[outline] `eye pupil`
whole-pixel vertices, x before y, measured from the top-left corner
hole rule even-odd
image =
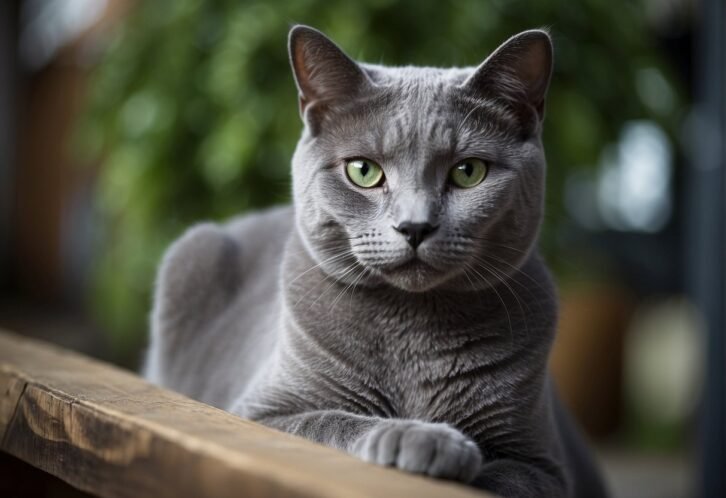
[[[368,172],[369,172],[370,168],[367,162],[362,162],[360,169],[360,172],[363,177],[367,176]]]
[[[473,173],[474,167],[471,162],[467,162],[463,165],[464,173],[469,177],[471,177]]]

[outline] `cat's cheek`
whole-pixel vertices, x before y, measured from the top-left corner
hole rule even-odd
[[[369,217],[377,212],[381,203],[382,189],[378,187],[366,189],[354,186],[340,171],[328,171],[318,179],[317,187],[306,195],[305,202],[323,206],[330,212],[345,218],[359,217]]]

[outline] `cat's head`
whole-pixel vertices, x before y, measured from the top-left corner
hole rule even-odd
[[[322,33],[303,25],[292,28],[289,39],[290,58],[299,94],[300,110],[305,126],[292,161],[296,224],[307,249],[327,273],[348,283],[386,283],[405,290],[419,292],[438,287],[488,286],[498,281],[521,265],[535,244],[543,212],[545,160],[540,138],[545,98],[552,69],[552,44],[546,32],[538,30],[526,31],[509,39],[476,68],[386,67],[355,62]]]

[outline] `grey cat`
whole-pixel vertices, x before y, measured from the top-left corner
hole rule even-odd
[[[146,374],[151,380],[252,420],[350,453],[368,461],[426,475],[463,481],[508,497],[605,497],[603,484],[585,446],[559,403],[546,367],[556,324],[557,299],[551,277],[534,248],[543,214],[545,159],[540,137],[545,97],[552,69],[552,45],[546,31],[526,31],[508,40],[477,68],[386,67],[354,62],[323,34],[309,27],[297,26],[290,31],[289,51],[305,128],[292,160],[294,204],[239,218],[223,225],[203,224],[191,228],[168,251],[159,270]]]

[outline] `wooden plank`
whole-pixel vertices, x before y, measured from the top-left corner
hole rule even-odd
[[[490,496],[455,483],[415,476],[368,464],[343,453],[259,425],[169,391],[153,386],[134,374],[50,345],[0,331],[0,449],[57,477],[82,490],[106,497],[240,497],[371,497],[396,496],[461,498]]]
[[[93,495],[83,492],[61,480],[0,450],[0,496],[10,498],[37,498],[41,497],[50,498],[92,498]]]

